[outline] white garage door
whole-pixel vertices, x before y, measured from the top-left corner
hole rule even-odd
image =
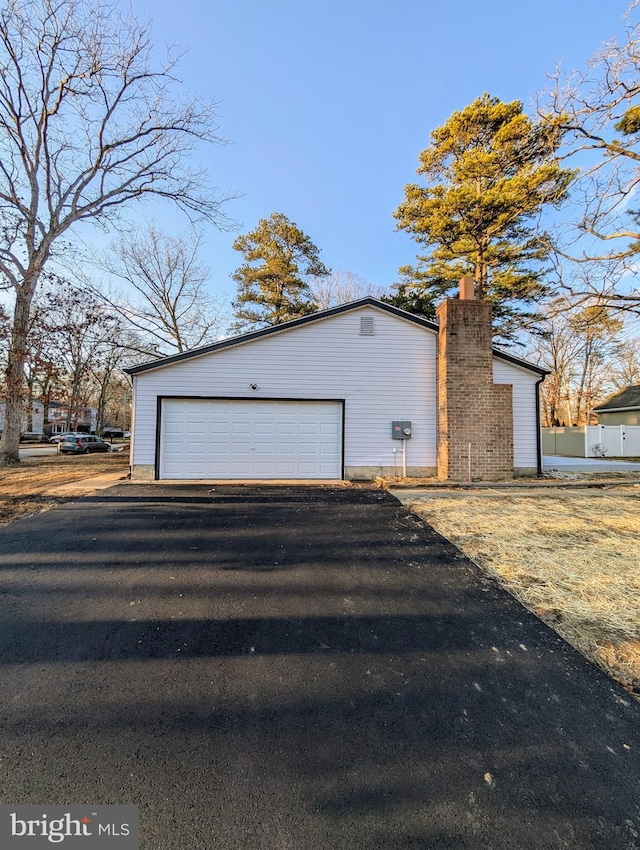
[[[342,404],[335,402],[166,399],[161,404],[160,479],[334,479],[342,477]]]

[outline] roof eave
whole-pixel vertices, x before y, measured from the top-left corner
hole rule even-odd
[[[632,405],[634,406],[620,407],[597,407],[592,409],[592,413],[602,413],[625,412],[631,412],[640,410],[640,405]]]
[[[550,370],[544,369],[544,368],[530,363],[507,353],[499,349],[493,348],[493,356],[506,361],[521,368],[535,373],[543,377],[545,377],[550,374]]]

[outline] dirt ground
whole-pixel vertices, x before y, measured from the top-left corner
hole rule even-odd
[[[52,492],[62,485],[110,472],[121,471],[124,478],[129,472],[129,448],[118,452],[85,456],[70,456],[66,455],[26,458],[14,466],[0,466],[0,526],[5,525],[15,520],[50,508],[76,497],[74,494],[63,495]]]
[[[633,693],[640,694],[640,482],[597,488],[517,488],[449,491],[428,489],[420,498],[406,498],[404,503],[502,583],[516,598]]]

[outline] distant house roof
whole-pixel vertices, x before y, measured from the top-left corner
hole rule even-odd
[[[633,385],[618,391],[610,396],[601,404],[594,408],[594,412],[620,411],[640,409],[640,385]]]
[[[146,371],[164,367],[171,364],[249,342],[269,335],[281,333],[340,314],[365,307],[371,307],[399,317],[407,321],[420,325],[437,334],[439,327],[438,323],[408,312],[371,297],[365,298],[276,325],[234,337],[191,351],[162,358],[123,370],[128,374],[136,375]],[[494,347],[493,356],[542,376],[549,374],[548,370]]]

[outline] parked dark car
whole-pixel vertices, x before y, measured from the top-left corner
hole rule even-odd
[[[122,438],[124,435],[123,429],[118,427],[107,427],[102,430],[102,437],[107,438]]]
[[[75,434],[73,435],[66,435],[60,444],[60,453],[88,454],[94,452],[109,452],[112,446],[107,442],[96,436],[84,434]]]
[[[46,442],[46,437],[44,433],[40,432],[26,432],[21,434],[19,440],[22,444],[23,443],[29,442],[34,443]]]

